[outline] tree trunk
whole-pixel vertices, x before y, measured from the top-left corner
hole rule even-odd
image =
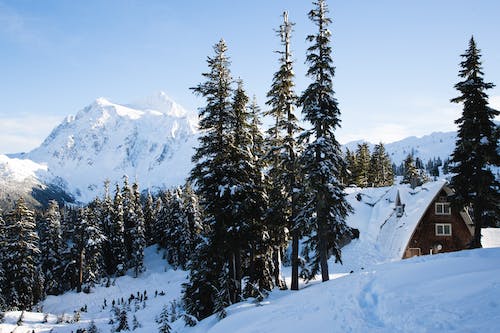
[[[282,290],[286,290],[287,288],[286,284],[282,277],[282,273],[281,269],[282,265],[281,260],[281,247],[279,247],[274,249],[273,255],[274,269],[274,274],[275,284],[278,288]]]
[[[481,240],[482,218],[482,209],[479,204],[475,203],[474,203],[473,207],[474,225],[474,234],[469,247],[472,249],[477,248],[482,248]]]
[[[322,280],[324,282],[329,280],[328,261],[328,245],[326,227],[327,223],[325,198],[323,194],[318,195],[317,217],[318,235],[318,247]]]
[[[298,285],[299,277],[299,260],[298,256],[299,252],[299,238],[298,231],[294,230],[293,232],[292,230],[292,252],[291,256],[292,256],[291,260],[292,264],[291,288],[291,290],[299,290],[299,283]]]

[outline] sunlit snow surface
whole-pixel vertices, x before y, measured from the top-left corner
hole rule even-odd
[[[410,225],[415,223],[416,218],[442,186],[443,182],[432,182],[412,190],[406,185],[374,189],[349,188],[348,199],[357,212],[348,219],[349,224],[360,229],[360,239],[353,241],[343,249],[343,265],[329,261],[331,281],[324,283],[314,281],[308,284],[301,282],[301,290],[297,292],[275,290],[260,305],[251,300],[233,305],[228,309],[228,316],[220,321],[214,316],[206,319],[193,328],[185,327],[182,319],[172,323],[173,333],[222,333],[239,332],[243,333],[346,332],[498,332],[500,319],[500,248],[479,249],[400,260],[401,248],[406,245],[403,237],[409,237]],[[187,272],[171,270],[153,246],[146,250],[147,271],[136,280],[130,275],[116,279],[114,286],[96,288],[89,294],[70,292],[58,297],[51,296],[39,305],[49,314],[48,323],[43,324],[43,313],[25,313],[25,324],[14,332],[50,332],[68,332],[87,327],[92,318],[103,332],[110,332],[110,301],[122,297],[126,300],[131,294],[147,290],[148,299],[146,308],[128,313],[130,326],[134,313],[142,326],[134,332],[156,332],[158,324],[153,320],[161,313],[162,306],[181,296],[181,284],[186,281]],[[86,303],[89,311],[82,314],[81,323],[55,324],[57,317],[64,313],[69,318]],[[394,202],[397,189],[407,206],[406,215],[397,221],[393,214]],[[500,229],[485,229],[483,246],[500,246]],[[10,332],[15,328],[20,312],[9,312],[0,328],[1,333]],[[165,291],[165,296],[154,297],[154,291]],[[285,268],[286,278],[289,284],[290,268]],[[103,299],[107,299],[107,307],[102,309]],[[361,195],[361,201],[356,200],[357,194]]]

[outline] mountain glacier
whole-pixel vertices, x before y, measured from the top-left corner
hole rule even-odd
[[[137,180],[142,188],[166,187],[183,183],[191,167],[191,157],[197,142],[197,116],[176,103],[164,93],[160,92],[141,101],[126,105],[114,103],[104,98],[100,98],[80,111],[74,116],[68,116],[45,140],[41,146],[26,154],[22,157],[48,166],[49,173],[62,179],[67,190],[75,195],[79,201],[86,202],[102,193],[104,180],[109,179],[112,183],[119,182],[125,174],[133,181]]]

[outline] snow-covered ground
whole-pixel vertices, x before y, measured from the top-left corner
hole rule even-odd
[[[400,260],[402,248],[406,245],[405,240],[423,210],[444,183],[433,182],[414,189],[402,184],[386,188],[348,188],[348,199],[357,212],[348,219],[350,226],[360,229],[360,237],[343,248],[343,266],[330,261],[331,282],[323,283],[316,281],[301,285],[301,290],[297,292],[274,290],[263,303],[257,304],[251,300],[230,306],[227,317],[220,321],[213,315],[192,328],[185,327],[182,319],[170,324],[176,333],[283,332],[437,332],[498,332],[500,319],[500,229],[484,229],[483,246],[496,248],[472,250]],[[108,332],[117,324],[110,325],[111,303],[123,298],[126,304],[131,294],[143,294],[146,289],[148,298],[146,302],[131,302],[128,320],[131,327],[134,314],[142,326],[134,332],[157,332],[156,319],[163,307],[181,296],[181,284],[186,280],[187,272],[172,270],[153,246],[146,250],[146,272],[136,280],[130,276],[120,277],[108,288],[100,285],[89,294],[70,292],[58,297],[51,296],[41,303],[41,313],[25,313],[23,326],[16,325],[20,312],[6,313],[5,323],[0,325],[0,333],[15,332],[68,332],[87,327],[92,319],[102,332]],[[394,217],[394,201],[398,190],[402,201],[406,203],[406,214],[400,218]],[[58,318],[71,321],[77,311],[86,305],[88,312],[82,312],[79,323],[57,323]],[[164,291],[165,295],[155,295],[155,291]],[[286,278],[289,282],[289,269],[285,269]],[[49,313],[45,324],[43,313]]]

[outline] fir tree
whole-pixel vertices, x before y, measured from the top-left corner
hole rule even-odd
[[[123,198],[118,184],[116,184],[115,196],[113,203],[113,209],[111,231],[110,235],[112,240],[110,240],[113,259],[111,267],[114,272],[119,276],[124,275],[126,268],[126,250],[124,240],[124,213]]]
[[[90,204],[84,211],[86,220],[86,224],[81,224],[84,228],[84,250],[85,256],[84,279],[87,289],[95,286],[95,285],[103,274],[104,268],[104,264],[102,254],[102,247],[106,239],[100,227],[99,211],[99,207],[102,207],[98,199]]]
[[[268,230],[264,222],[264,215],[266,203],[266,196],[262,180],[263,176],[257,157],[253,155],[254,143],[252,124],[253,116],[247,106],[248,100],[240,80],[236,89],[233,104],[233,109],[235,114],[234,137],[234,147],[231,158],[235,172],[235,185],[233,189],[233,222],[229,230],[229,237],[233,240],[229,242],[229,247],[235,249],[234,254],[235,270],[229,266],[230,277],[236,288],[236,293],[241,294],[241,282],[244,275],[248,275],[250,283],[255,284],[269,292],[272,288],[272,277],[269,270],[256,270],[255,266],[269,266],[271,262],[265,263],[261,262],[271,258],[271,248],[268,239]],[[232,303],[238,301],[239,297],[231,299]]]
[[[128,319],[127,312],[125,308],[123,308],[119,313],[118,320],[118,324],[116,328],[115,327],[115,332],[127,331],[131,330],[130,329],[128,322]]]
[[[494,84],[484,82],[479,50],[473,38],[471,38],[466,52],[461,56],[465,59],[461,62],[461,69],[458,76],[464,79],[454,86],[461,94],[450,102],[463,104],[462,116],[454,122],[459,126],[456,144],[451,160],[452,164],[451,172],[455,173],[451,180],[451,186],[455,189],[454,202],[458,207],[471,207],[475,229],[473,238],[470,244],[471,249],[481,247],[481,229],[487,216],[492,216],[494,220],[500,220],[500,185],[492,171],[492,167],[499,166],[500,162],[498,142],[500,138],[500,132],[493,120],[500,112],[488,106],[488,97],[486,90],[493,88]]]
[[[43,291],[43,278],[39,264],[40,259],[39,238],[35,230],[36,226],[34,216],[34,212],[28,209],[24,201],[21,197],[16,203],[15,208],[6,215],[5,227],[6,233],[4,246],[2,250],[4,254],[5,288],[4,293],[11,309],[29,309],[41,299]]]
[[[298,157],[300,153],[297,141],[297,135],[301,130],[294,112],[297,101],[297,97],[294,91],[294,81],[293,62],[290,47],[290,42],[293,25],[288,19],[288,12],[283,13],[283,22],[278,32],[283,50],[278,51],[280,65],[279,69],[274,75],[271,88],[267,95],[268,99],[267,104],[272,108],[265,114],[273,118],[273,124],[268,131],[268,137],[269,153],[267,158],[269,166],[268,174],[270,187],[268,191],[270,207],[267,216],[271,234],[271,240],[274,245],[275,284],[281,288],[287,288],[281,274],[281,254],[288,241],[286,230],[292,230],[292,290],[298,290],[298,242],[300,235],[299,229],[294,227],[298,211],[297,207],[298,169]]]
[[[356,184],[357,170],[357,161],[355,152],[351,152],[347,147],[345,155],[346,167],[345,172],[342,178],[344,184],[354,185]]]
[[[394,176],[392,167],[392,163],[384,147],[383,143],[378,143],[380,144],[375,145],[370,161],[370,165],[368,175],[368,183],[375,187],[386,186],[391,186],[394,181]]]
[[[404,174],[402,183],[405,184],[411,184],[415,183],[416,184],[418,177],[418,172],[416,167],[415,166],[414,157],[410,154],[409,153],[404,161]]]
[[[61,216],[58,203],[54,200],[51,200],[39,227],[40,240],[41,258],[42,270],[45,277],[45,290],[47,294],[56,295],[63,291],[60,284],[64,270],[62,252],[64,248],[63,244],[61,224]]]
[[[144,219],[145,237],[147,246],[154,244],[154,234],[153,229],[155,222],[157,211],[155,210],[155,206],[153,198],[149,190],[147,195],[146,200],[144,207]]]
[[[368,144],[366,143],[359,144],[356,153],[356,177],[355,182],[357,186],[362,187],[367,187],[369,184],[370,160],[370,153]]]
[[[216,298],[216,291],[229,283],[221,285],[218,277],[224,265],[229,259],[229,251],[227,251],[227,228],[230,216],[231,178],[232,174],[228,164],[229,150],[233,143],[232,123],[234,125],[234,116],[230,100],[232,93],[231,85],[232,81],[229,69],[229,61],[226,55],[227,48],[226,43],[222,40],[214,46],[215,55],[207,60],[210,71],[202,75],[207,79],[193,89],[195,93],[205,98],[207,102],[206,106],[200,109],[200,118],[199,125],[202,134],[199,139],[200,143],[193,157],[194,167],[191,172],[190,178],[196,189],[204,214],[205,241],[201,243],[192,259],[190,267],[190,280],[184,289],[184,299],[187,311],[201,319],[214,313],[214,302]]]
[[[124,236],[124,241],[126,256],[127,268],[129,268],[132,258],[135,223],[136,214],[133,194],[132,189],[129,183],[128,177],[125,175],[123,178],[122,196],[123,204],[123,214]]]
[[[340,145],[336,139],[334,132],[336,128],[340,126],[340,111],[333,92],[332,82],[334,71],[331,54],[332,50],[330,44],[331,34],[327,27],[332,21],[327,17],[328,9],[324,0],[314,1],[315,8],[309,12],[309,17],[318,27],[318,33],[307,37],[312,44],[308,49],[307,62],[310,66],[307,73],[314,80],[303,93],[299,101],[302,106],[305,120],[309,121],[313,127],[304,133],[303,138],[310,140],[303,155],[303,164],[304,180],[307,186],[308,194],[301,218],[313,230],[306,244],[310,249],[314,249],[315,255],[312,264],[311,274],[315,274],[320,267],[323,282],[329,279],[327,259],[331,248],[337,260],[341,260],[340,241],[348,231],[345,219],[351,208],[345,198],[344,188],[340,180],[346,166],[341,154]]]
[[[157,320],[158,325],[159,323],[158,329],[159,333],[170,333],[171,331],[171,327],[169,324],[169,313],[168,306],[164,305],[166,306],[163,306],[162,310]]]
[[[130,266],[133,268],[135,277],[136,277],[145,270],[144,265],[144,248],[146,247],[145,230],[145,221],[141,201],[138,183],[134,182],[132,189],[132,199],[130,217],[132,220],[132,229],[129,231],[132,237],[131,252],[131,261]]]
[[[110,196],[109,189],[109,180],[104,181],[104,198],[102,202],[101,209],[101,218],[102,230],[105,240],[102,245],[102,249],[103,257],[106,273],[109,276],[113,275],[116,271],[116,264],[113,251],[114,232],[113,207],[113,203]]]

